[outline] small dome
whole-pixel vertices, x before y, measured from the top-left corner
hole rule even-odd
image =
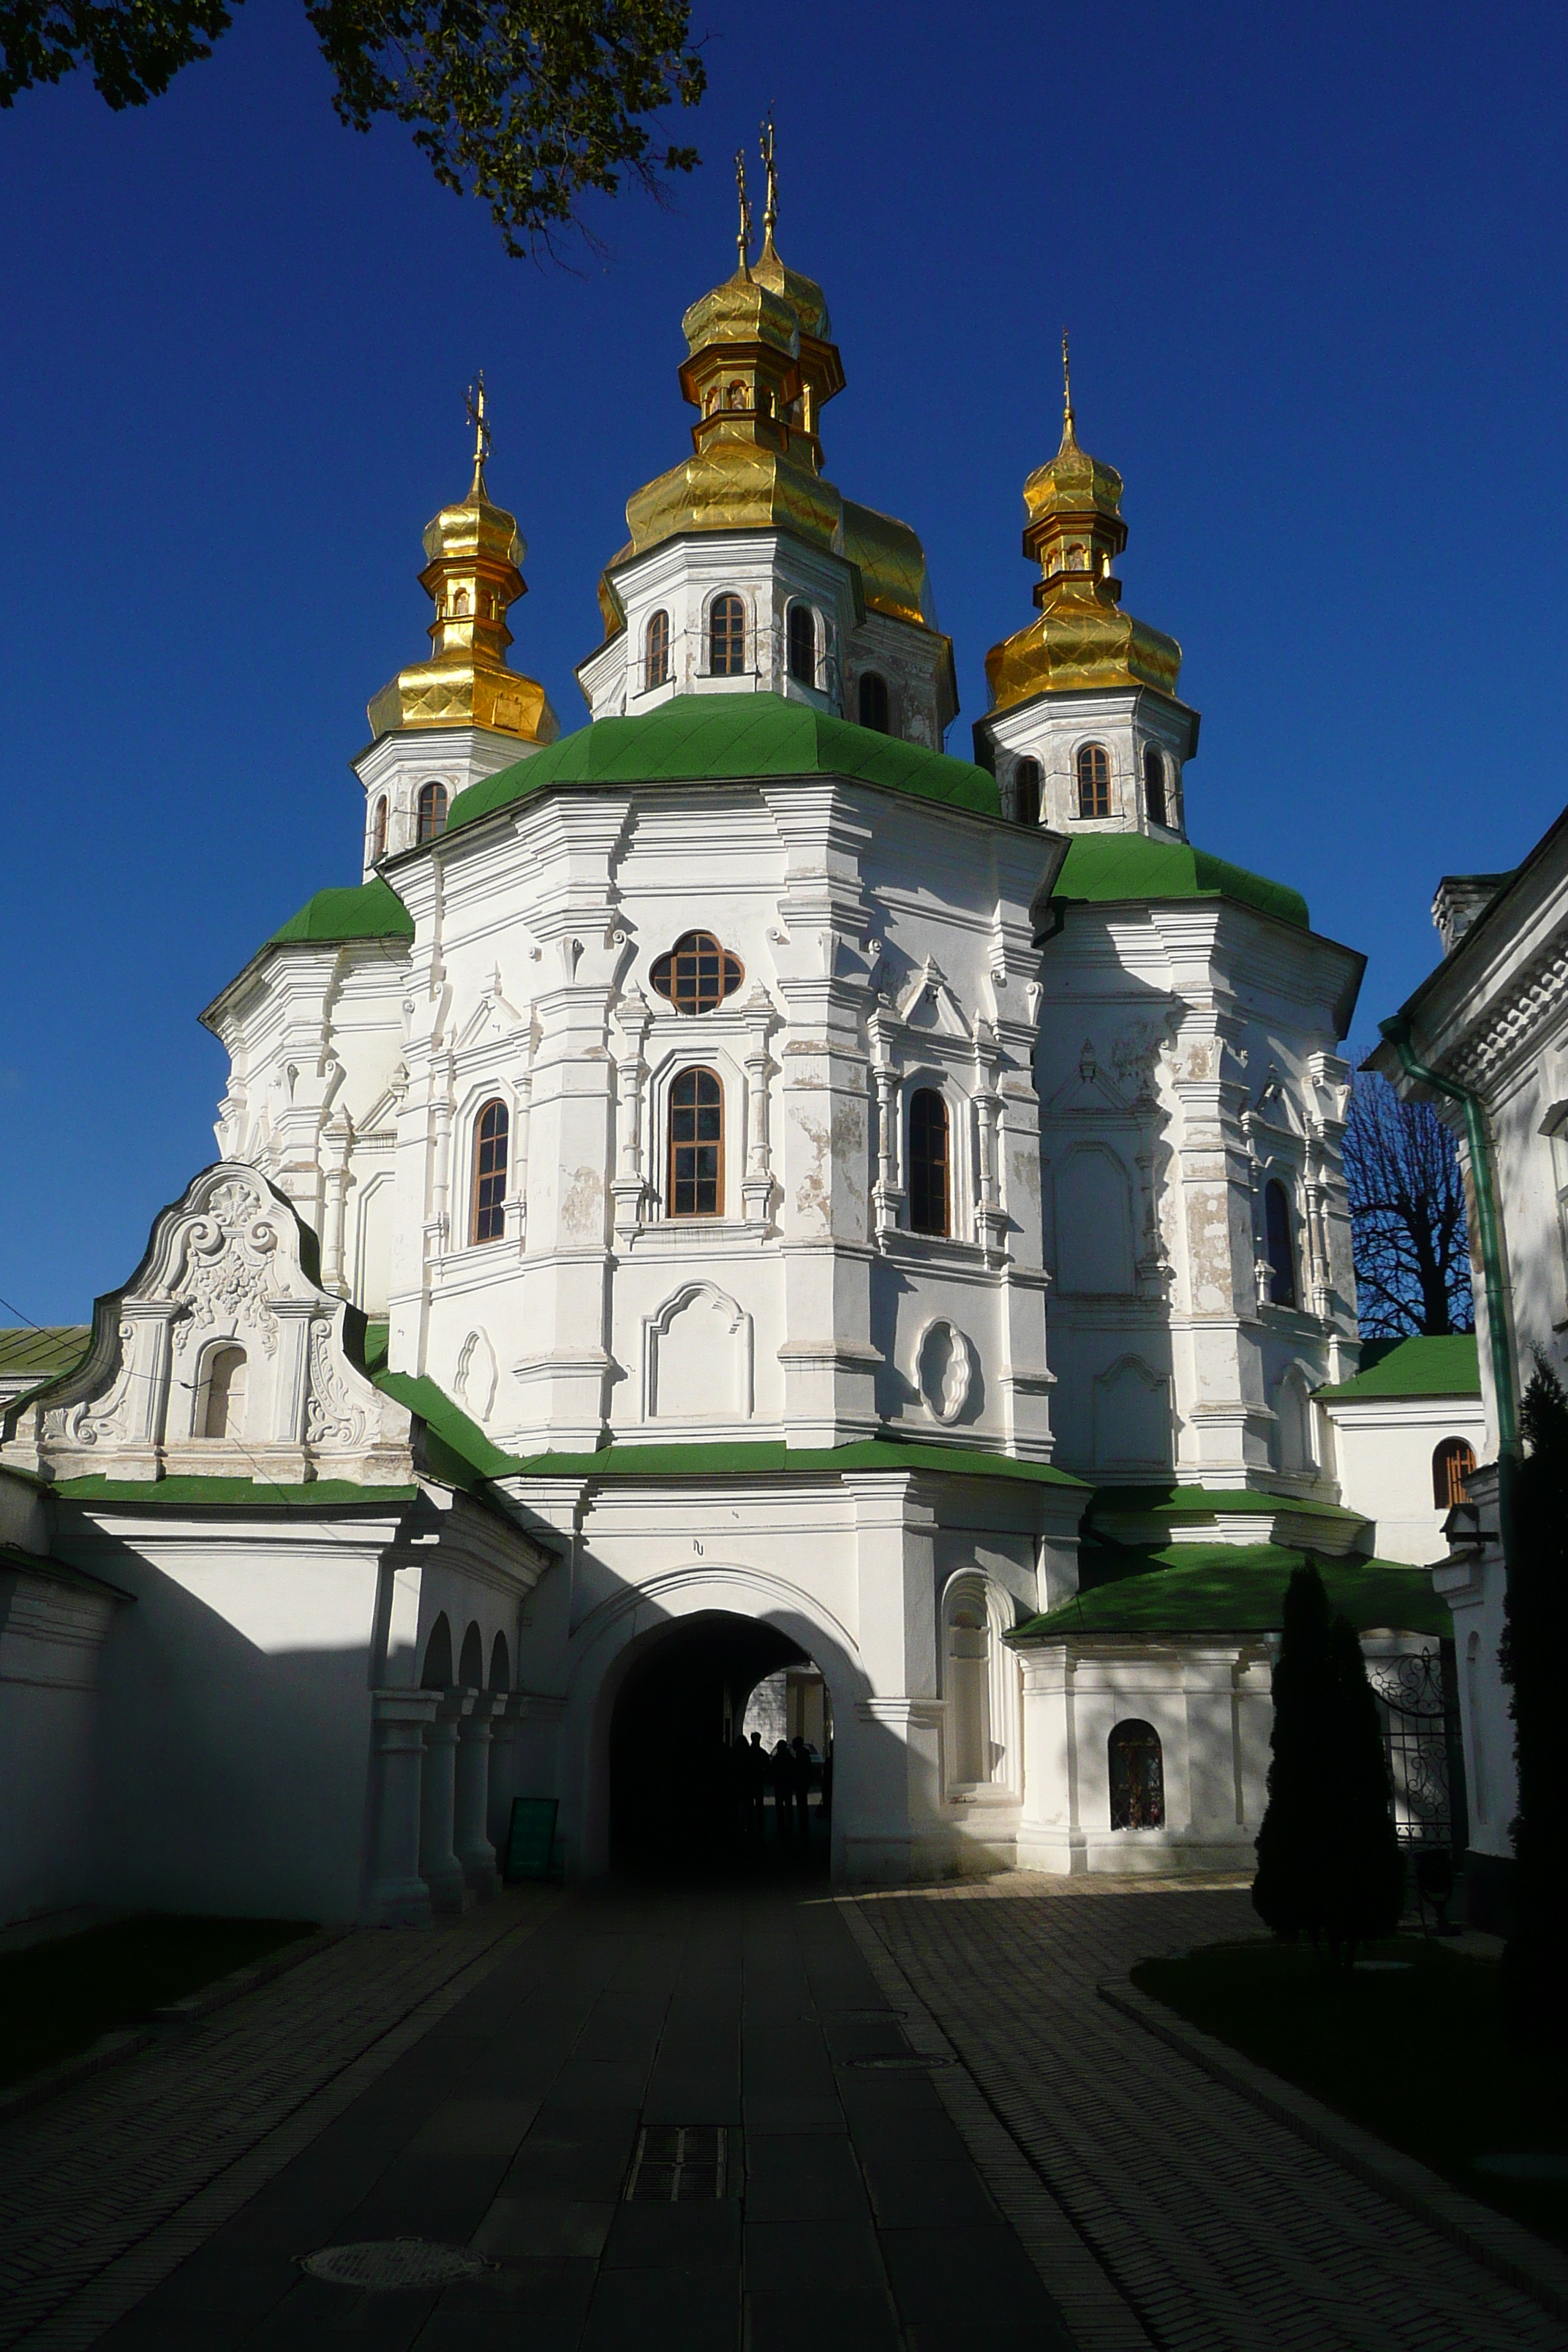
[[[834,339],[824,290],[816,281],[788,268],[778,255],[770,228],[752,274],[756,280],[780,297],[793,313],[801,335],[826,344]]]
[[[794,311],[784,300],[743,268],[694,303],[684,315],[682,326],[691,358],[717,345],[761,343],[794,359],[799,356],[799,334]]]
[[[1119,518],[1123,482],[1119,471],[1085,453],[1077,443],[1070,410],[1065,419],[1062,442],[1056,455],[1028,476],[1023,489],[1030,523],[1037,523],[1057,513],[1090,511]]]

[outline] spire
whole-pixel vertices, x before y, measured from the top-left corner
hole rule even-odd
[[[467,415],[474,431],[472,482],[464,499],[442,509],[424,531],[425,567],[417,577],[436,607],[428,631],[433,651],[423,662],[403,670],[372,701],[367,713],[374,735],[408,729],[474,725],[534,743],[552,741],[560,728],[542,685],[509,668],[505,653],[513,641],[504,614],[527,591],[520,568],[527,551],[513,516],[491,502],[483,470],[492,450],[488,399],[481,373],[467,392]]]
[[[1071,394],[1068,333],[1064,326],[1061,343],[1064,389],[1064,414],[1062,448],[1076,446],[1075,423]]]
[[[771,247],[777,218],[777,176],[773,109],[771,109],[761,128],[761,152],[766,177],[766,191],[763,218],[764,247]]]
[[[751,275],[749,254],[753,232],[751,209],[747,190],[744,150],[736,152],[735,165],[739,204],[738,256],[738,274],[749,278]]]

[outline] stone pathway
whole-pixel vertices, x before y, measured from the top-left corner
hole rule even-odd
[[[518,1890],[461,1920],[428,1932],[367,1931],[345,1938],[205,2021],[25,2113],[0,2130],[0,2344],[63,2352],[89,2344],[220,2224],[550,1913],[558,1898],[547,1891]]]
[[[1094,1988],[1142,1957],[1258,1930],[1246,1892],[1086,1891],[1056,1879],[1024,1875],[856,1898],[854,1908],[941,2029],[989,2105],[1163,2352],[1254,2351],[1512,2352],[1568,2346],[1563,2325],[1465,2253],[1098,2000]],[[1441,2054],[1390,2051],[1390,2066],[1441,2062]]]

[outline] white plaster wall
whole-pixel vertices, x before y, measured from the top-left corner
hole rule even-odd
[[[93,1874],[90,1844],[100,1655],[118,1610],[114,1601],[21,1570],[0,1570],[0,1924],[100,1899]]]
[[[1433,1500],[1433,1454],[1445,1439],[1457,1436],[1468,1444],[1479,1462],[1486,1444],[1485,1413],[1479,1399],[1420,1399],[1337,1401],[1320,1408],[1331,1446],[1331,1464],[1343,1506],[1375,1522],[1374,1550],[1377,1557],[1419,1564],[1435,1563],[1445,1557],[1448,1547],[1442,1529],[1448,1506],[1436,1507]]]

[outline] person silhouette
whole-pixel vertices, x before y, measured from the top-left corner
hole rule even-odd
[[[772,1765],[774,1796],[774,1818],[775,1838],[781,1847],[789,1845],[792,1839],[792,1804],[795,1762],[788,1742],[781,1737],[773,1752]]]
[[[749,1838],[752,1844],[760,1845],[763,1840],[764,1822],[765,1790],[768,1770],[768,1760],[758,1731],[753,1731],[750,1736],[747,1752],[747,1797]]]
[[[813,1759],[811,1750],[802,1736],[797,1735],[791,1744],[794,1761],[793,1774],[796,1839],[803,1850],[808,1849],[810,1841],[810,1809],[809,1801],[813,1777]]]

